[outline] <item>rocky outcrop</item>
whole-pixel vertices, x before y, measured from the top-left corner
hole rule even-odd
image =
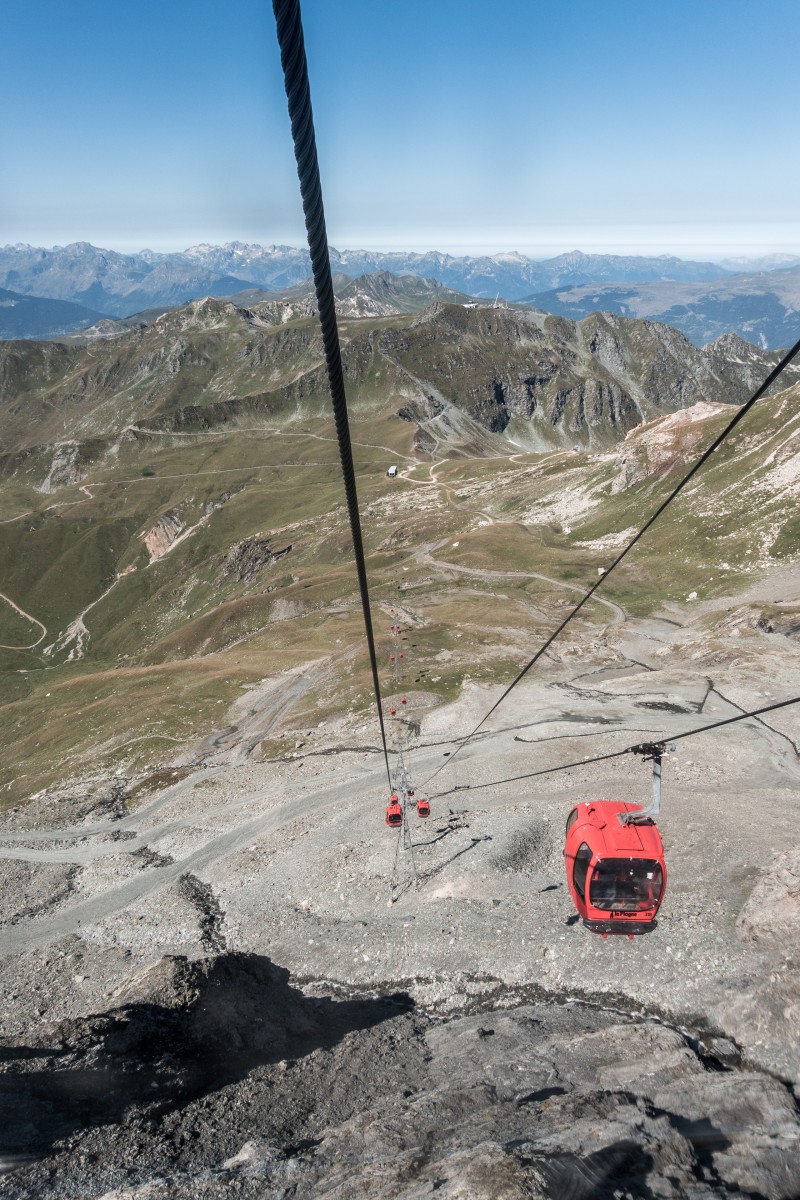
[[[46,494],[50,494],[61,488],[80,483],[87,472],[81,468],[79,459],[80,449],[79,444],[74,441],[67,441],[56,445],[53,449],[53,455],[49,473],[38,490]]]
[[[234,578],[240,582],[248,581],[266,566],[278,561],[288,555],[294,547],[290,544],[279,550],[273,551],[267,538],[253,537],[242,541],[233,546],[223,558],[222,567],[223,574]]]
[[[41,1027],[25,1046],[14,1044],[0,1067],[0,1088],[15,1096],[2,1135],[3,1151],[14,1167],[13,1195],[144,1197],[297,1196],[335,1200],[421,1200],[433,1194],[454,1200],[584,1200],[609,1196],[699,1200],[731,1194],[789,1200],[800,1192],[800,1125],[792,1092],[777,1079],[741,1067],[735,1046],[717,1038],[719,1054],[672,1027],[588,1006],[539,1002],[436,1022],[417,1012],[406,993],[352,999],[312,998],[291,985],[288,973],[258,955],[225,954],[194,961],[167,956],[119,988],[108,1011]]]
[[[701,352],[680,333],[665,326],[598,313],[577,324],[538,313],[436,304],[406,327],[383,330],[378,341],[381,352],[411,374],[422,386],[442,395],[490,432],[503,432],[513,419],[529,424],[531,435],[547,444],[600,444],[618,441],[643,420],[708,401],[727,403],[745,401],[759,363],[764,375],[768,356],[754,348],[727,361],[724,345]],[[412,406],[406,405],[398,414],[409,419]]]
[[[676,466],[694,461],[702,449],[710,440],[707,422],[717,417],[730,415],[730,410],[723,406],[698,403],[691,408],[640,426],[629,432],[617,452],[616,461],[617,474],[612,486],[612,493],[617,493],[646,480],[666,475]]]
[[[152,528],[143,535],[143,539],[152,563],[167,553],[183,530],[184,523],[175,511],[164,514]]]
[[[800,955],[800,848],[795,848],[780,855],[768,873],[757,883],[739,915],[737,922],[737,932],[744,940],[766,948],[779,948],[787,953]]]
[[[531,418],[537,413],[554,428],[566,420],[569,432],[577,433],[588,428],[602,427],[622,433],[639,423],[640,415],[633,399],[615,381],[591,378],[565,386],[551,385],[555,369],[543,375],[521,376],[513,380],[501,378],[491,381],[496,400],[504,404],[509,415]]]

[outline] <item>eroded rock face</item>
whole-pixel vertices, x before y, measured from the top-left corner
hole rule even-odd
[[[80,482],[87,474],[80,461],[80,448],[77,442],[71,441],[58,444],[53,447],[53,455],[50,470],[39,490],[47,495],[61,488],[73,485]]]
[[[539,1003],[436,1022],[415,1011],[406,995],[340,1000],[308,998],[289,982],[288,973],[256,955],[232,954],[196,960],[165,958],[137,974],[115,996],[118,1008],[42,1030],[35,1045],[8,1047],[0,1066],[0,1096],[14,1096],[14,1112],[0,1134],[3,1151],[14,1167],[14,1197],[55,1196],[164,1198],[221,1196],[418,1200],[435,1194],[457,1200],[526,1200],[562,1197],[710,1197],[733,1193],[789,1200],[800,1192],[800,1126],[793,1096],[782,1083],[764,1074],[725,1066],[673,1028],[582,1005]]]
[[[763,952],[763,971],[741,981],[741,989],[730,994],[717,1008],[715,1015],[730,1034],[755,1047],[771,1044],[776,1068],[789,1076],[791,1056],[800,1039],[800,846],[779,855],[770,869],[755,885],[736,920],[736,932],[741,939]]]
[[[424,429],[418,428],[414,435],[413,446],[414,453],[432,453],[435,449],[437,443],[435,438]]]
[[[496,433],[504,431],[512,419],[522,420],[548,444],[573,443],[600,445],[619,441],[631,428],[662,413],[686,409],[707,398],[726,404],[745,401],[754,365],[750,357],[723,370],[719,353],[696,349],[676,330],[650,322],[633,320],[598,312],[578,323],[533,312],[468,309],[453,305],[433,305],[415,322],[402,329],[383,330],[378,341],[380,351],[428,387],[438,391],[484,428]],[[409,405],[399,414],[412,420]]]
[[[721,414],[729,414],[730,410],[722,405],[713,405],[700,402],[690,408],[638,427],[629,432],[616,454],[618,474],[612,486],[612,493],[617,493],[646,480],[666,474],[678,463],[688,463],[697,458],[700,451],[709,440],[707,421]]]
[[[165,955],[134,974],[114,991],[112,998],[116,1004],[123,1007],[136,1004],[157,1005],[169,1010],[190,1009],[199,997],[203,971],[182,956]]]
[[[143,539],[149,555],[151,563],[161,558],[171,547],[184,528],[183,522],[175,512],[170,512],[163,515],[149,531],[145,534]]]
[[[264,567],[278,561],[290,553],[294,547],[290,544],[278,550],[272,550],[268,538],[256,537],[240,541],[228,551],[223,560],[223,573],[240,581],[248,581]]]

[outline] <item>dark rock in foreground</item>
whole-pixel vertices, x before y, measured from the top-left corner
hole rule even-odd
[[[237,954],[199,960],[165,958],[120,988],[110,1011],[41,1028],[36,1036],[0,1050],[3,1167],[7,1194],[17,1197],[285,1197],[456,1197],[503,1200],[537,1197],[709,1197],[730,1194],[788,1199],[800,1193],[800,1125],[792,1093],[768,1075],[729,1066],[672,1028],[581,1005],[538,1004],[436,1022],[416,1011],[406,995],[340,1000],[309,998],[290,985],[287,973],[260,956]]]

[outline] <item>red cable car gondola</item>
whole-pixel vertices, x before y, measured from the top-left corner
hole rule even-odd
[[[425,799],[422,799],[417,802],[417,815],[421,818],[428,818],[430,815],[430,805],[429,801]]]
[[[403,812],[397,796],[393,794],[387,807],[385,820],[387,825],[391,827],[398,827],[402,825],[403,819]]]
[[[645,933],[652,928],[666,889],[666,869],[663,846],[657,826],[651,818],[629,820],[626,815],[642,812],[642,806],[623,801],[600,800],[580,803],[571,811],[567,820],[564,854],[568,886],[575,906],[585,925],[596,933]]]

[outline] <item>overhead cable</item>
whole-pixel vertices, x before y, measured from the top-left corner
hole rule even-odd
[[[387,775],[390,791],[392,786],[369,598],[365,560],[350,436],[346,398],[326,230],[299,0],[273,0],[286,91],[320,322],[322,331],[343,478],[345,489],[367,641]]]
[[[664,743],[668,744],[753,717],[792,705],[800,702],[799,696],[708,724],[696,729],[666,736],[651,743],[639,743],[621,750],[579,760],[558,766],[546,768],[512,777],[481,783],[462,785],[454,790],[473,790],[515,782],[586,766],[631,754],[642,753],[644,749]],[[448,795],[449,791],[437,795]]]
[[[448,765],[481,728],[493,713],[559,636],[635,545],[697,473],[713,453],[722,443],[800,351],[799,339],[770,373],[762,384],[746,403],[738,409],[732,419],[624,548],[612,563],[593,584],[555,630],[548,637],[467,737],[459,744],[446,763],[441,764],[426,783]]]

